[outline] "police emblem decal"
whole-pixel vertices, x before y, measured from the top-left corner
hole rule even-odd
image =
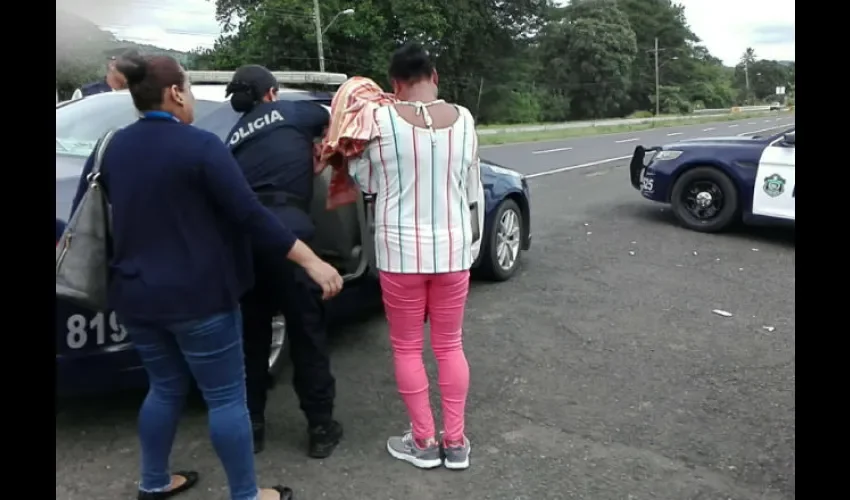
[[[766,194],[771,197],[777,197],[783,194],[786,182],[786,180],[782,177],[777,174],[773,174],[773,175],[766,177],[764,181],[763,189]]]

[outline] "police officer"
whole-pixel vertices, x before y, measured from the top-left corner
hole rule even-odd
[[[243,327],[248,403],[254,430],[255,451],[261,451],[264,445],[266,400],[269,386],[268,367],[272,337],[272,319],[279,311],[284,314],[294,372],[293,385],[308,423],[309,457],[327,458],[342,438],[342,425],[333,419],[335,380],[331,372],[327,343],[325,310],[320,290],[305,273],[278,256],[254,253],[256,286],[242,300]],[[273,210],[301,240],[309,243],[316,232],[309,213],[314,178],[313,167],[313,140],[321,136],[329,120],[329,113],[318,104],[307,101],[277,101],[278,81],[267,68],[249,64],[238,69],[226,89],[233,109],[243,114],[228,136],[227,142],[250,184],[262,203]]]
[[[134,49],[125,49],[111,49],[105,52],[108,59],[107,66],[107,71],[104,79],[82,85],[80,88],[76,89],[72,95],[72,100],[80,99],[87,96],[126,88],[126,79],[122,73],[116,69],[116,61],[121,57],[130,56],[138,56],[138,52]]]

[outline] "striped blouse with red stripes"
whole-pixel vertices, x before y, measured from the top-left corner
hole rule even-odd
[[[459,117],[451,127],[432,129],[412,125],[401,117],[393,106],[381,106],[374,111],[374,125],[378,137],[370,142],[363,154],[349,162],[349,172],[364,192],[376,194],[375,245],[378,270],[389,272],[414,274],[443,273],[468,270],[477,256],[481,239],[474,242],[471,217],[477,215],[479,228],[483,228],[483,199],[474,119],[466,108],[458,105]],[[475,203],[482,209],[472,212],[469,207]]]

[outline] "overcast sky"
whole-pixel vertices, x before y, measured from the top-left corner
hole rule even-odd
[[[693,30],[714,55],[720,58],[728,65],[734,65],[747,47],[753,47],[759,59],[795,60],[795,0],[679,0],[686,8],[687,18]],[[210,47],[221,31],[214,17],[214,2],[206,0],[184,0],[177,2],[162,0],[57,0],[57,7],[67,9],[91,20],[120,38],[177,50],[187,51],[199,47]]]

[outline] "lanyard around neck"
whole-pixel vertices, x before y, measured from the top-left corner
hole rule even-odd
[[[151,111],[143,113],[142,119],[165,120],[169,120],[177,122],[180,122],[180,120],[172,114],[164,111]]]

